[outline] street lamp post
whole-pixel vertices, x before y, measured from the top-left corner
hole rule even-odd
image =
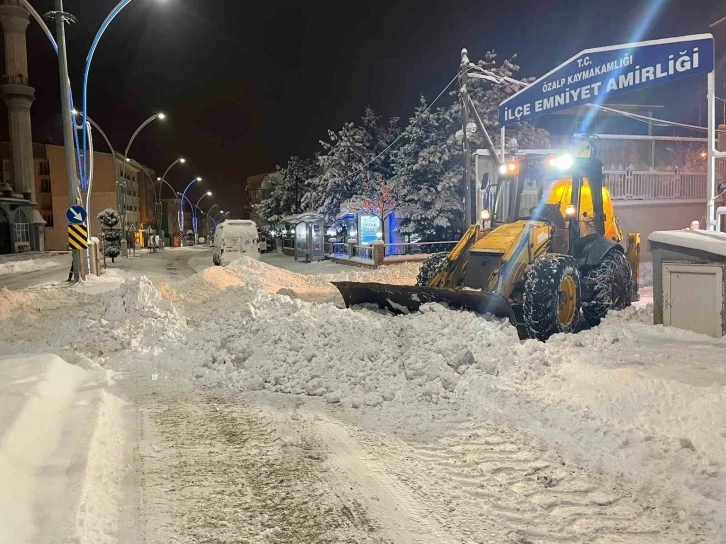
[[[195,242],[198,242],[198,238],[197,225],[198,225],[197,218],[197,213],[196,213],[199,208],[199,204],[204,197],[213,195],[211,191],[208,191],[202,195],[197,202],[193,210],[193,226],[195,237]]]
[[[183,164],[187,161],[182,156],[174,161],[167,167],[162,176],[157,178],[157,181],[159,181],[159,189],[158,196],[157,200],[160,208],[159,216],[163,225],[163,208],[161,198],[161,193],[164,182],[171,188],[174,193],[176,192],[166,181],[166,177],[172,168],[179,163]]]
[[[180,204],[180,228],[183,236],[184,230],[183,216],[184,210],[184,199],[188,190],[194,183],[203,181],[201,177],[197,177],[192,179],[189,183],[184,190],[182,194],[182,198]],[[190,204],[191,207],[191,201]]]
[[[127,170],[126,166],[129,161],[128,154],[132,144],[142,129],[155,120],[158,119],[163,121],[166,117],[164,113],[158,113],[151,116],[142,123],[136,130],[131,137],[124,151],[124,160],[123,165],[122,176],[126,181],[126,174]],[[126,228],[126,204],[127,192],[125,189],[124,194],[124,203],[122,217],[122,232],[127,245],[128,244]],[[128,256],[128,251],[126,248],[126,254],[123,255],[124,247],[122,242],[122,255],[124,256]],[[84,151],[85,149],[85,133],[84,135]],[[84,161],[84,167],[85,165],[85,159]]]
[[[183,205],[184,200],[189,203],[190,209],[193,210],[194,206],[190,199],[183,193],[177,193],[177,196],[180,197],[182,203]],[[184,221],[183,212],[183,207],[182,210],[180,214],[179,221],[180,225],[183,225],[183,219]],[[180,228],[182,232],[182,239],[183,241],[184,234],[183,229],[181,226]]]

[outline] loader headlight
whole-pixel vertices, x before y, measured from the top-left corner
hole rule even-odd
[[[558,168],[562,170],[566,170],[572,167],[574,161],[572,155],[566,154],[561,156],[550,159],[549,164],[551,167]]]
[[[488,221],[491,219],[491,215],[488,209],[483,209],[480,214],[482,221]]]
[[[512,162],[508,163],[505,163],[501,165],[500,164],[499,170],[500,174],[504,175],[509,174],[514,174],[517,170],[518,166],[516,162]]]
[[[566,206],[565,213],[566,217],[570,218],[575,216],[576,214],[576,208],[574,205],[570,204]]]

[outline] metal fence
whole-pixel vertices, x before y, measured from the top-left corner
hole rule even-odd
[[[610,190],[611,198],[616,200],[681,199],[705,199],[707,195],[707,179],[705,173],[697,172],[676,172],[634,171],[630,172],[620,171],[604,171],[604,185]]]
[[[703,172],[691,172],[636,170],[604,170],[604,184],[610,191],[612,199],[619,200],[655,200],[706,199],[708,194],[707,173]],[[716,159],[716,182],[726,179],[726,159]]]
[[[371,246],[355,245],[354,250],[355,254],[351,256],[363,259],[373,260],[373,249]]]
[[[441,252],[450,252],[458,242],[456,241],[444,241],[440,242],[405,243],[385,244],[385,256],[403,256],[410,255],[431,254]]]
[[[349,246],[347,243],[339,242],[326,242],[326,253],[330,255],[339,256],[348,255],[349,251]]]

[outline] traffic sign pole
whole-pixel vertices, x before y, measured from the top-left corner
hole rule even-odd
[[[71,116],[70,97],[70,83],[68,71],[65,32],[65,16],[63,8],[63,0],[55,0],[56,14],[55,13],[58,48],[61,101],[63,124],[66,167],[69,205],[77,204],[76,193],[79,186],[76,175],[73,130],[73,121]],[[78,250],[72,250],[74,282],[78,282],[80,278],[80,255]]]

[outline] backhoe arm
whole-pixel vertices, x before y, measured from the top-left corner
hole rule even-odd
[[[460,277],[462,272],[468,261],[469,249],[478,240],[480,228],[478,224],[470,226],[461,239],[449,254],[447,260],[447,264],[431,279],[427,285],[429,287],[456,287],[456,280]]]

